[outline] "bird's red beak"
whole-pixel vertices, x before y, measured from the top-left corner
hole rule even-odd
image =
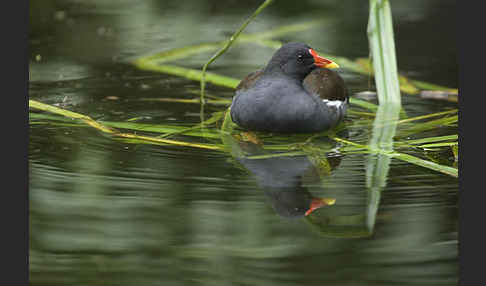
[[[315,64],[317,67],[326,68],[330,68],[328,69],[335,68],[339,68],[339,65],[338,65],[334,62],[328,59],[322,57],[317,54],[317,52],[312,49],[309,49],[310,54],[314,57]]]
[[[332,205],[334,204],[336,200],[335,199],[325,198],[313,198],[311,202],[310,208],[305,212],[305,216],[307,216],[313,212],[315,210],[325,206]]]

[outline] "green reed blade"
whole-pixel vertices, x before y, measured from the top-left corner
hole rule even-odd
[[[431,137],[413,140],[406,140],[398,142],[395,143],[404,144],[414,145],[418,144],[431,143],[443,141],[456,140],[457,142],[458,138],[458,135],[456,134],[452,135],[442,136]]]
[[[435,163],[435,162],[430,161],[418,158],[408,154],[400,153],[395,153],[391,155],[393,156],[393,158],[399,159],[415,165],[421,166],[429,169],[449,175],[457,178],[458,176],[458,169],[456,168],[451,167]]]
[[[375,78],[375,82],[377,89],[378,97],[380,104],[393,103],[401,105],[401,101],[400,88],[397,69],[391,10],[390,5],[388,0],[370,0],[370,10],[368,26],[367,30],[371,53]]]
[[[454,109],[452,110],[451,110],[440,112],[429,114],[419,116],[405,119],[401,120],[398,122],[399,124],[404,123],[420,120],[426,119],[443,115],[446,115],[456,113],[458,112],[458,109]]]
[[[438,143],[426,144],[417,146],[417,147],[422,148],[431,148],[440,147],[451,146],[458,145],[458,142],[441,142],[443,143]]]
[[[137,100],[142,101],[163,102],[184,103],[199,104],[200,102],[200,98],[188,99],[168,98],[140,98]],[[230,105],[232,101],[228,99],[220,99],[216,100],[212,99],[207,99],[205,104],[216,105],[221,105],[228,106]]]
[[[428,90],[446,91],[452,94],[457,95],[458,95],[458,89],[454,89],[450,88],[435,84],[425,82],[417,80],[410,80],[414,85],[421,89]]]
[[[456,115],[454,116],[450,116],[422,123],[414,123],[413,125],[407,126],[403,129],[399,130],[397,137],[405,137],[418,133],[449,125],[457,122],[458,120],[458,116]]]
[[[458,159],[459,152],[458,147],[459,149],[459,145],[458,144],[456,145],[451,146],[452,151],[454,155],[455,162],[457,163]]]
[[[186,58],[190,56],[207,52],[211,52],[217,50],[224,42],[216,42],[212,43],[206,43],[179,48],[172,49],[141,57],[136,60],[135,59],[135,63],[140,62],[155,62],[159,64],[173,61]]]
[[[170,134],[168,135],[173,135],[182,133],[187,136],[196,137],[202,137],[218,139],[220,138],[218,131],[213,129],[205,129],[204,131],[200,129],[192,127],[187,127],[171,125],[153,124],[140,123],[126,122],[119,122],[99,121],[107,126],[115,128],[131,130],[136,131],[148,132],[159,133],[163,135]],[[165,138],[159,136],[156,138]]]
[[[378,106],[370,102],[363,100],[351,97],[349,99],[350,104],[359,106],[366,109],[377,112],[376,111],[378,108]]]
[[[190,80],[200,81],[202,78],[202,72],[198,70],[186,68],[181,67],[173,65],[159,65],[153,62],[147,61],[138,61],[134,63],[139,69],[154,71],[169,74],[186,78]],[[209,82],[213,84],[230,88],[236,88],[240,80],[237,79],[208,72],[207,71],[206,75],[206,82]]]

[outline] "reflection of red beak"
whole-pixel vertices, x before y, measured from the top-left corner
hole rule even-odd
[[[309,49],[310,54],[314,57],[315,65],[318,67],[331,69],[332,68],[339,68],[339,65],[338,65],[334,62],[328,59],[322,57],[317,54],[317,52],[312,49]]]
[[[332,205],[334,204],[336,200],[335,199],[323,198],[313,198],[311,202],[310,207],[305,213],[305,216],[307,216],[315,210],[328,205]]]

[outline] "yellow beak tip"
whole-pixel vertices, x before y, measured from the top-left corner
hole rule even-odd
[[[339,65],[337,63],[333,62],[330,63],[323,67],[330,69],[335,68],[339,68]]]
[[[322,200],[328,205],[334,205],[336,201],[336,199],[327,198]]]

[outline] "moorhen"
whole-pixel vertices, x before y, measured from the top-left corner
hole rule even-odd
[[[337,72],[329,69],[339,67],[336,63],[320,56],[310,47],[303,43],[287,43],[282,46],[273,56],[266,66],[261,70],[251,73],[241,81],[237,87],[230,109],[232,121],[243,128],[253,131],[259,131],[281,133],[307,133],[325,131],[337,125],[343,118],[346,112],[348,97],[344,82]]]

